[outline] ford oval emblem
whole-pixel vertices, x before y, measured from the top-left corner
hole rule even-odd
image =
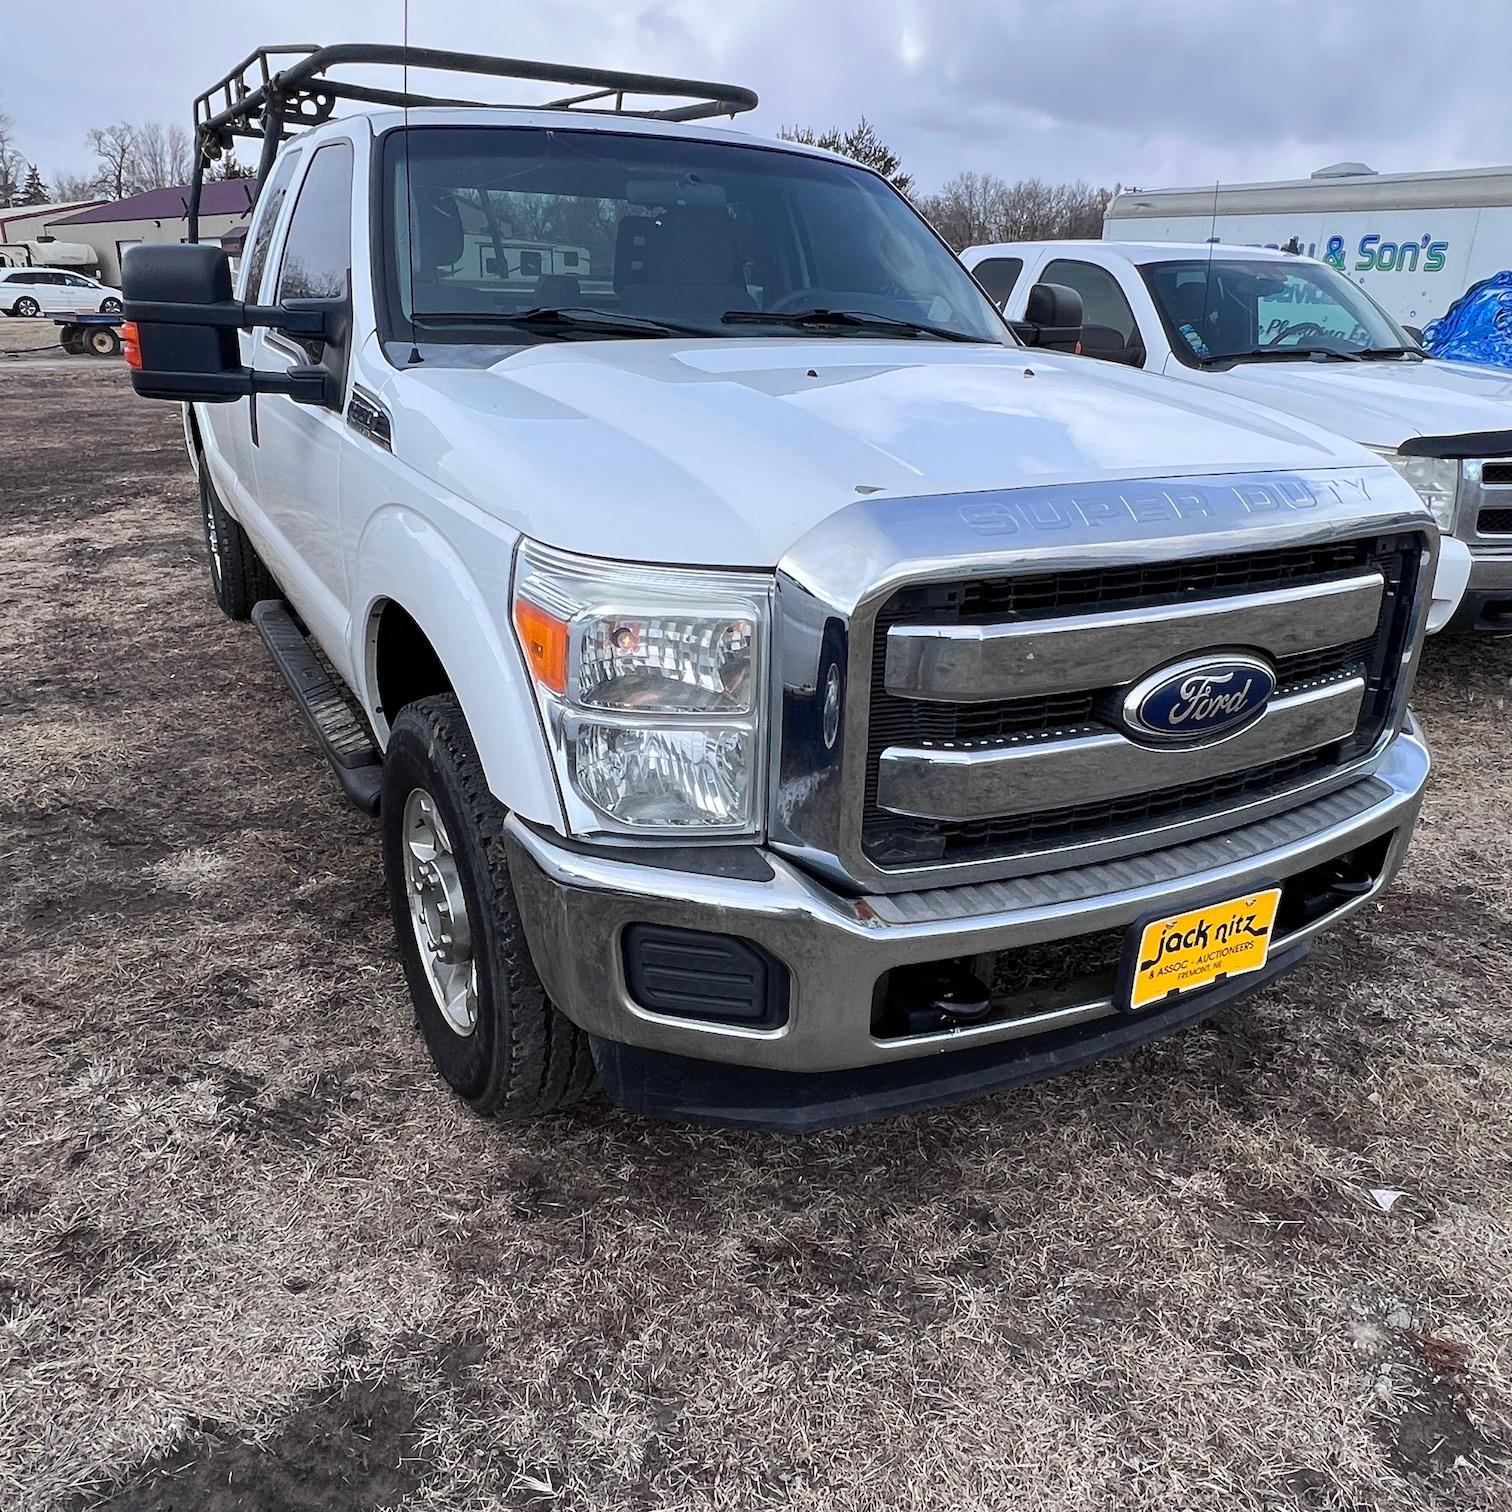
[[[1231,732],[1261,715],[1276,687],[1276,673],[1268,663],[1255,656],[1234,654],[1193,658],[1154,671],[1131,688],[1122,704],[1123,722],[1130,735],[1162,741],[1194,741]]]

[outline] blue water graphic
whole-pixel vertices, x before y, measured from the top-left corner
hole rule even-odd
[[[1436,358],[1512,367],[1512,270],[1504,270],[1471,286],[1440,318],[1429,323],[1424,329],[1424,346]]]

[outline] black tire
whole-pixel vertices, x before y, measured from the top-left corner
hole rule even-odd
[[[239,523],[225,510],[209,478],[208,471],[201,457],[198,467],[201,510],[212,590],[221,610],[232,620],[247,620],[257,601],[282,597],[276,582],[262,562]]]
[[[83,342],[83,349],[93,356],[107,358],[119,355],[121,348],[121,340],[117,331],[110,327],[88,327],[85,331]]]
[[[593,1087],[595,1076],[588,1038],[549,1002],[530,956],[511,882],[503,833],[504,809],[490,792],[470,733],[454,696],[441,694],[406,705],[394,722],[384,762],[380,818],[385,875],[398,947],[420,1027],[435,1066],[452,1090],[478,1114],[503,1119],[529,1118],[570,1106]],[[469,1033],[454,1029],[443,1013],[429,979],[412,915],[406,877],[406,803],[417,788],[429,795],[447,831],[468,917],[476,979],[476,1022]]]
[[[101,302],[100,309],[101,313],[120,313],[123,308],[121,300],[114,297],[110,297]]]
[[[12,313],[17,316],[25,318],[37,318],[42,313],[40,304],[37,300],[29,296],[24,296],[17,300]]]

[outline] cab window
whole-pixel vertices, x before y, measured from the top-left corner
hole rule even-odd
[[[278,302],[295,298],[339,298],[346,292],[351,262],[351,204],[353,157],[350,142],[334,142],[322,147],[314,154],[298,194],[283,251],[276,294]]]
[[[1082,260],[1062,259],[1051,262],[1039,276],[1041,282],[1059,284],[1074,289],[1082,297],[1084,320],[1082,348],[1086,355],[1130,362],[1137,350],[1139,362],[1143,360],[1142,345],[1133,311],[1115,276],[1105,268]]]
[[[1004,307],[1012,294],[1024,265],[1022,257],[1004,257],[986,258],[972,269],[977,280],[999,308]]]

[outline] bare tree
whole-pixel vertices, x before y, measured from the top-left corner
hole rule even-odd
[[[136,148],[136,129],[127,122],[118,122],[104,128],[90,128],[86,135],[87,144],[97,161],[94,185],[102,192],[117,200],[132,192],[133,164]]]
[[[934,194],[920,199],[919,208],[956,251],[971,245],[994,242],[1064,238],[1099,238],[1103,213],[1116,189],[1094,188],[1083,182],[1052,184],[1033,178],[1010,183],[994,175],[967,171],[958,174]]]
[[[12,118],[0,109],[0,207],[8,207],[16,203],[20,193],[21,175],[26,162],[15,145],[13,136],[14,126]]]
[[[93,176],[55,172],[50,179],[55,203],[69,203],[96,198],[96,184]]]
[[[134,139],[129,161],[128,186],[130,193],[177,186],[189,178],[191,145],[189,133],[177,123],[165,126],[154,120],[133,128]]]
[[[855,126],[847,130],[832,127],[820,133],[809,127],[783,127],[780,134],[783,139],[819,147],[845,155],[874,169],[885,176],[902,193],[907,193],[912,185],[912,177],[903,171],[899,156],[883,142],[872,123],[863,115]]]

